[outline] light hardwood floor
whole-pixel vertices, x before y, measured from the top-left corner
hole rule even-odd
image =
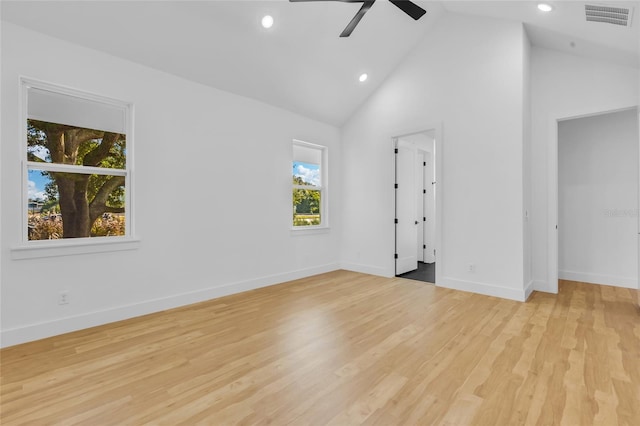
[[[561,281],[559,295],[534,293],[527,304],[438,288],[420,282],[339,271],[1,350],[1,424],[83,424],[92,425],[183,424],[284,424],[477,425],[640,425],[640,315],[634,290]]]

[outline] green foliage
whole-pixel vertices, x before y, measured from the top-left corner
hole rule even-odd
[[[111,148],[107,157],[101,160],[98,167],[117,169],[122,169],[126,168],[126,139],[120,138]],[[89,180],[87,198],[91,203],[102,186],[114,177],[106,175],[92,175]],[[110,193],[106,203],[108,207],[119,208],[124,207],[125,199],[125,190],[124,186],[119,186]],[[80,145],[78,152],[78,157],[77,164],[83,164],[86,154],[98,148],[102,140],[100,139],[94,139]]]
[[[41,174],[45,176],[52,178],[46,183],[45,188],[45,192],[47,200],[51,201],[56,203],[54,204],[59,204],[58,201],[59,196],[56,183],[52,176],[48,172],[42,171]]]
[[[50,155],[47,156],[45,160],[35,155],[36,152],[38,152],[38,148],[46,147],[47,142],[47,138],[45,132],[37,128],[33,125],[31,120],[28,120],[27,133],[27,152],[28,160],[33,161],[40,162],[51,161]]]
[[[293,184],[296,185],[308,186],[312,186],[313,185],[303,180],[301,177],[297,176],[293,176]]]
[[[88,195],[87,197],[89,202],[93,201],[99,189],[111,179],[113,178],[112,176],[102,175],[92,175],[89,180],[88,187]],[[108,207],[119,208],[123,208],[125,204],[125,186],[119,186],[109,194],[106,204]]]
[[[293,222],[294,226],[320,225],[321,194],[321,190],[313,189],[293,188]],[[313,185],[303,181],[299,176],[293,176],[293,184],[303,186],[311,186]]]
[[[293,222],[293,226],[303,226],[320,225],[321,223],[320,217],[319,213],[314,215],[294,215]]]
[[[294,195],[293,193],[294,202],[293,206],[294,208],[294,212],[298,214],[318,214],[320,211],[320,190],[312,190],[294,189]]]
[[[321,196],[319,190],[310,189],[293,188],[293,207],[295,213],[304,214],[316,214],[320,212],[320,201]],[[293,176],[293,185],[301,185],[310,186],[310,184],[306,183],[299,177]]]
[[[56,214],[60,213],[60,207],[57,199],[53,198],[48,198],[43,204],[41,210],[43,212],[47,213]]]

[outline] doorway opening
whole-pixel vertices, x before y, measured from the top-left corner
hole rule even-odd
[[[632,109],[561,121],[558,126],[558,274],[560,279],[636,289],[638,285],[638,154],[638,121],[636,111]]]
[[[395,163],[395,221],[395,276],[436,284],[436,232],[438,224],[436,222],[436,133],[434,129],[393,138],[393,144]]]
[[[640,186],[638,179],[638,128],[640,116],[637,106],[607,111],[570,115],[552,120],[550,130],[548,190],[548,221],[549,225],[548,244],[548,291],[558,293],[558,279],[633,288],[638,288],[638,205]]]

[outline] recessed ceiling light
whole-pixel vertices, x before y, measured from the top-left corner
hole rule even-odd
[[[366,73],[364,73],[359,76],[359,81],[361,82],[365,82],[367,80],[368,76]]]
[[[262,26],[267,29],[272,27],[274,22],[273,16],[267,15],[263,17],[261,21]]]
[[[550,5],[545,3],[541,3],[537,5],[537,6],[539,10],[545,12],[549,12],[553,10],[553,7]]]

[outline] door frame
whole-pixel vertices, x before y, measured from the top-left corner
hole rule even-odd
[[[395,189],[396,170],[395,163],[395,157],[396,139],[421,133],[430,132],[434,132],[435,144],[435,157],[434,161],[435,167],[436,184],[435,193],[436,206],[435,229],[435,238],[436,286],[443,281],[442,277],[446,276],[444,263],[445,255],[442,242],[444,233],[443,208],[444,201],[443,192],[443,185],[444,181],[443,176],[444,143],[443,122],[436,122],[421,126],[417,129],[407,130],[396,132],[390,137],[391,147],[389,150],[389,163],[391,167],[389,190],[390,198],[393,201],[388,214],[389,219],[388,222],[391,230],[390,234],[394,240],[388,245],[393,249],[392,256],[395,255],[396,242],[395,219],[396,206]],[[395,276],[395,271],[396,263],[394,257],[389,276]]]
[[[395,165],[394,172],[395,176],[394,185],[394,203],[395,207],[394,220],[395,244],[394,262],[395,260],[394,273],[396,276],[416,270],[418,267],[418,259],[417,244],[411,244],[412,249],[407,250],[402,250],[399,243],[401,241],[404,249],[407,249],[405,238],[407,233],[417,240],[419,239],[417,235],[419,227],[417,212],[417,199],[415,189],[415,185],[417,181],[415,173],[417,168],[417,160],[416,156],[417,150],[412,144],[406,144],[399,138],[394,138],[394,151]],[[403,169],[405,173],[410,172],[412,183],[400,179],[400,171],[398,168],[401,152],[405,152],[403,164],[408,169]],[[403,197],[399,197],[400,192],[406,195]],[[403,213],[401,215],[400,208],[401,204]],[[407,202],[411,208],[407,210]],[[404,235],[399,240],[399,234]],[[406,213],[409,213],[410,217],[406,217]],[[402,228],[402,232],[399,232],[399,228]]]
[[[435,224],[435,212],[432,218],[429,218],[429,222],[425,220],[428,214],[426,207],[427,195],[432,191],[426,191],[431,185],[433,178],[429,179],[429,184],[427,185],[426,163],[427,155],[432,154],[420,148],[416,148],[417,159],[416,172],[419,173],[420,186],[419,193],[419,211],[417,215],[417,219],[419,223],[418,227],[422,229],[421,236],[419,234],[418,255],[418,261],[421,262],[426,263],[427,255],[426,257],[427,250],[426,245],[427,227],[427,223],[433,223]],[[432,161],[436,157],[432,156],[429,161]]]
[[[559,236],[557,227],[559,214],[558,183],[558,137],[559,123],[563,121],[590,117],[636,109],[640,109],[639,105],[626,105],[602,110],[586,109],[574,109],[551,113],[548,120],[547,169],[547,278],[544,288],[537,288],[537,290],[558,294],[559,258]]]

